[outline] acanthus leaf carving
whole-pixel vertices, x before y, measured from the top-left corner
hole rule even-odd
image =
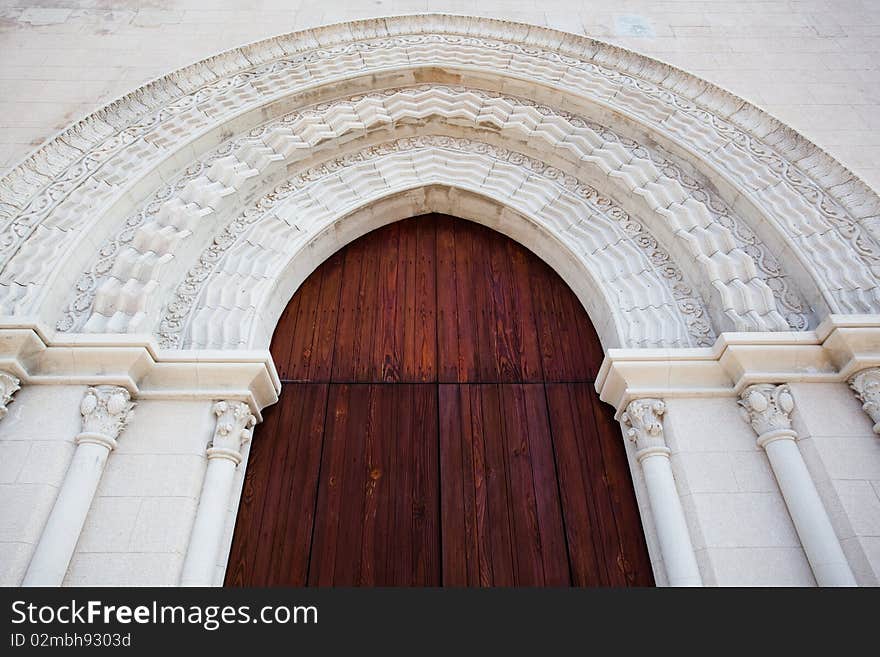
[[[645,456],[656,453],[668,454],[669,450],[666,444],[663,429],[662,418],[666,411],[666,404],[662,400],[654,398],[634,399],[628,404],[621,418],[627,438],[635,444],[637,449],[636,457],[640,460]]]
[[[132,416],[135,404],[131,399],[129,391],[123,387],[111,385],[101,385],[88,388],[81,402],[80,411],[82,418],[82,431],[81,436],[86,435],[106,438],[112,447],[116,440],[127,425]]]
[[[867,413],[874,423],[873,429],[874,433],[880,435],[880,367],[873,367],[859,372],[848,381],[858,400],[862,403],[862,409]]]
[[[4,371],[0,371],[0,419],[4,418],[8,412],[7,406],[12,400],[14,395],[20,388],[20,380],[12,374]]]
[[[763,444],[768,439],[782,436],[795,437],[796,433],[792,429],[791,415],[794,409],[794,401],[788,384],[773,384],[763,383],[749,386],[742,391],[739,402],[742,417],[753,429],[758,437],[759,444]]]
[[[256,420],[247,403],[239,401],[230,401],[222,400],[215,403],[212,410],[217,419],[213,438],[208,447],[208,458],[227,458],[238,464],[241,460],[241,451],[243,447],[252,438],[252,428],[256,425]]]

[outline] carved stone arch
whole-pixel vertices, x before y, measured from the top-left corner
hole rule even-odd
[[[329,214],[291,250],[278,255],[274,262],[258,267],[265,278],[261,285],[251,288],[253,294],[235,294],[243,289],[242,280],[254,274],[254,262],[271,261],[264,249],[290,228],[282,225],[255,227],[238,239],[191,300],[192,308],[182,322],[179,342],[164,342],[178,337],[174,331],[167,331],[176,318],[166,311],[159,329],[160,343],[187,348],[267,348],[280,313],[301,282],[332,253],[366,233],[385,224],[423,214],[454,212],[461,218],[493,228],[529,248],[550,265],[573,290],[591,317],[602,320],[594,325],[605,347],[627,344],[657,345],[708,345],[714,341],[714,333],[699,300],[692,295],[675,266],[658,253],[655,242],[645,235],[645,248],[665,265],[654,271],[638,268],[633,262],[651,267],[650,255],[630,252],[629,269],[621,268],[633,281],[611,283],[598,277],[610,264],[610,258],[597,271],[570,242],[563,241],[538,218],[516,203],[508,202],[460,183],[454,186],[443,180],[405,189],[383,188],[357,208],[342,215]],[[655,307],[638,308],[632,302],[654,298]],[[193,272],[180,287],[187,290]],[[668,281],[661,278],[659,271],[665,271]],[[180,293],[175,302],[185,301]]]
[[[229,216],[246,207],[260,174],[256,162],[286,157],[273,147],[255,147],[246,161],[217,159],[199,182],[180,188],[170,184],[159,191],[195,216],[172,216],[169,225],[137,235],[141,249],[121,267],[113,256],[121,244],[112,237],[137,233],[137,204],[161,181],[172,181],[226,136],[243,133],[270,117],[298,111],[333,112],[332,96],[369,93],[395,79],[411,87],[421,82],[456,91],[446,100],[430,89],[423,91],[450,126],[485,108],[485,122],[495,121],[498,143],[532,145],[545,153],[544,164],[571,153],[580,173],[604,181],[611,198],[624,196],[669,220],[656,223],[652,235],[693,280],[718,330],[785,330],[811,327],[828,312],[871,312],[880,307],[877,279],[880,257],[876,226],[880,202],[871,190],[816,147],[747,103],[673,68],[590,39],[508,23],[446,16],[423,16],[355,22],[280,37],[234,50],[168,76],[130,95],[67,130],[0,181],[0,214],[8,219],[0,245],[2,264],[0,303],[7,314],[47,319],[64,305],[80,309],[94,273],[120,267],[122,274],[106,308],[114,316],[119,307],[136,320],[90,327],[100,332],[127,332],[158,323],[155,303],[147,314],[141,301],[152,296],[173,305],[174,276],[154,282],[151,273],[173,259],[173,267],[191,266],[211,239],[225,239],[222,212],[206,222],[198,215],[230,196]],[[333,129],[316,141],[339,145],[362,130],[342,111],[325,123]],[[571,138],[585,121],[597,121],[597,133],[617,129],[611,145],[589,143],[578,153]],[[632,166],[634,151],[625,151],[624,141],[644,150],[646,144],[678,166],[678,175],[659,168],[648,154],[644,166]],[[729,228],[707,218],[714,206],[742,219],[747,243],[736,245]],[[696,180],[704,203],[686,207],[683,180]],[[768,259],[778,269],[773,253],[783,256],[790,271],[761,275],[757,266]],[[168,247],[186,230],[202,236],[171,256]],[[289,135],[307,152],[315,148],[306,131]],[[479,107],[472,104],[466,88],[487,90]],[[77,321],[61,319],[59,330],[78,330]],[[521,99],[522,109],[511,109],[509,99]],[[847,260],[846,272],[828,264]],[[713,197],[698,183],[706,179]]]
[[[0,179],[0,314],[3,369],[24,386],[5,429],[69,443],[79,418],[66,395],[86,385],[121,385],[140,405],[128,431],[134,444],[166,451],[161,460],[141,461],[149,494],[166,495],[166,483],[203,477],[204,440],[215,430],[210,410],[218,400],[247,418],[278,401],[282,383],[266,346],[282,307],[309,272],[332,251],[370,229],[399,218],[437,210],[483,223],[525,244],[552,266],[578,295],[603,341],[604,361],[589,384],[633,433],[632,409],[649,410],[650,453],[629,444],[631,470],[655,570],[673,583],[726,582],[708,545],[698,566],[687,528],[736,516],[735,507],[705,517],[695,503],[683,509],[668,457],[689,443],[748,452],[732,399],[750,385],[790,383],[800,419],[815,439],[853,400],[805,384],[837,385],[880,363],[880,200],[875,192],[815,145],[747,102],[673,67],[598,41],[541,28],[479,18],[428,15],[357,21],[280,36],[229,51],[156,80],[66,129]],[[179,581],[210,584],[224,522],[229,530],[229,490],[206,489],[199,506],[187,560],[209,574]],[[736,544],[754,547],[758,532],[777,538],[790,519],[783,509],[787,495],[774,501],[778,511],[749,523]],[[126,468],[112,480],[109,497],[141,496]],[[786,564],[800,569],[797,584],[813,582],[797,561],[786,537]],[[726,561],[739,574],[756,565],[744,557]],[[755,489],[772,502],[773,480],[765,477]],[[858,545],[849,543],[846,559],[860,559]],[[50,427],[45,422],[45,408],[58,408]],[[21,535],[17,544],[34,545],[39,537]],[[174,480],[151,476],[164,468]]]
[[[126,300],[159,283],[157,273],[170,258],[172,248],[180,253],[180,224],[195,221],[223,226],[218,203],[229,206],[239,198],[261,195],[258,205],[273,194],[271,190],[294,160],[297,167],[315,170],[328,150],[336,157],[387,137],[430,135],[472,135],[483,143],[484,150],[506,153],[508,144],[519,148],[507,160],[519,157],[521,168],[547,170],[549,179],[557,178],[583,187],[582,178],[620,202],[618,210],[642,221],[648,234],[677,258],[694,288],[709,304],[714,323],[720,330],[807,329],[812,323],[809,308],[765,245],[708,185],[696,179],[658,150],[567,113],[510,96],[438,86],[386,90],[304,109],[252,129],[243,136],[222,144],[191,166],[173,182],[177,195],[164,186],[101,248],[59,323],[60,330],[131,331],[143,316],[157,314],[137,307],[133,322],[106,317],[130,305]],[[184,216],[193,202],[210,208]],[[94,295],[98,306],[85,322]],[[102,272],[111,278],[99,286]],[[646,345],[642,339],[625,343]]]
[[[621,330],[603,334],[607,345],[678,346],[709,344],[715,339],[703,306],[674,261],[640,223],[590,187],[570,178],[567,189],[554,180],[556,173],[541,163],[505,150],[495,151],[495,158],[489,157],[484,144],[463,139],[429,136],[390,142],[308,171],[297,180],[279,186],[256,204],[260,211],[246,212],[228,224],[223,237],[207,248],[179,286],[177,294],[159,326],[159,339],[167,346],[224,348],[266,345],[266,339],[255,344],[240,328],[232,330],[231,341],[176,340],[175,333],[196,314],[212,324],[226,327],[231,315],[248,315],[247,309],[257,312],[268,300],[257,302],[246,288],[255,283],[253,275],[255,266],[266,279],[261,289],[275,289],[282,270],[275,265],[304,257],[311,263],[314,236],[337,224],[352,238],[369,230],[370,207],[385,198],[409,190],[439,185],[475,193],[495,204],[485,216],[475,215],[476,221],[488,224],[502,206],[515,212],[502,216],[514,222],[509,227],[497,226],[502,232],[518,232],[517,216],[529,216],[527,222],[538,226],[550,240],[576,256],[579,272],[570,276],[575,289],[591,291],[581,297],[601,326]],[[432,206],[436,195],[431,196],[428,204],[407,216],[431,211],[452,210],[448,205]],[[534,239],[524,243],[538,253],[547,249]]]

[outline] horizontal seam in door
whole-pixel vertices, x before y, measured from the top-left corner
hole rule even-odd
[[[556,380],[496,381],[431,381],[427,382],[423,381],[353,381],[331,380],[295,380],[281,379],[280,384],[295,384],[300,385],[313,384],[366,385],[496,385],[545,384],[574,384],[595,383],[595,379]]]

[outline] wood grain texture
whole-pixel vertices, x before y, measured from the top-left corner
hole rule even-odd
[[[412,586],[651,586],[653,579],[621,435],[610,408],[600,402],[592,386],[603,356],[599,340],[580,302],[555,273],[528,250],[488,228],[450,217],[427,215],[389,225],[359,239],[330,258],[305,281],[282,314],[270,347],[283,382],[280,400],[255,432],[226,579],[227,585]]]

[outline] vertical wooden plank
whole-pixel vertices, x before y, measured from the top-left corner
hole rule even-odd
[[[597,335],[581,302],[566,284],[548,266],[547,275],[553,279],[555,283],[554,289],[562,315],[556,322],[566,327],[566,346],[568,350],[576,350],[577,354],[576,358],[569,360],[570,369],[566,381],[591,381],[595,380],[604,355]]]
[[[437,586],[441,583],[440,538],[440,505],[437,418],[437,386],[408,386],[403,389],[409,401],[405,405],[413,409],[409,425],[405,428],[413,443],[412,542],[413,546],[413,573],[409,584],[421,586]]]
[[[589,475],[585,467],[585,459],[581,453],[580,426],[572,412],[569,386],[562,384],[546,384],[547,400],[561,495],[572,579],[576,586],[600,586],[607,581],[602,555],[593,541],[599,525],[589,496]]]
[[[356,350],[359,332],[358,315],[360,304],[360,283],[363,275],[364,257],[364,249],[358,241],[345,248],[342,278],[340,287],[338,316],[332,367],[331,382],[349,382],[355,380]]]
[[[306,375],[308,380],[314,382],[329,382],[332,374],[331,370],[336,339],[336,334],[345,256],[343,251],[332,255],[318,270],[322,273],[320,296],[310,347],[309,369]]]
[[[388,480],[381,481],[387,468],[384,450],[390,436],[386,426],[395,417],[387,415],[389,408],[383,402],[393,394],[393,388],[389,386],[374,386],[370,384],[366,415],[367,430],[364,435],[363,449],[365,456],[364,494],[362,529],[358,558],[360,562],[359,578],[356,583],[363,586],[372,586],[383,582],[384,564],[377,564],[384,551],[383,537],[377,537],[379,499]],[[356,483],[359,478],[355,470],[352,490],[356,490]]]
[[[358,423],[361,418],[351,417],[349,385],[329,385],[328,390],[327,416],[325,423],[324,444],[318,489],[315,529],[313,535],[308,580],[310,586],[332,586],[336,580],[335,571],[337,549],[343,506],[349,503],[343,496],[347,458],[346,443],[350,422]]]
[[[442,217],[436,221],[436,287],[437,306],[436,311],[437,329],[437,380],[441,382],[456,382],[468,379],[465,367],[466,356],[461,351],[463,345],[460,332],[468,320],[467,316],[460,315],[469,311],[467,304],[459,304],[460,283],[464,287],[459,275],[460,256],[456,248],[455,234],[452,222]]]
[[[610,502],[607,478],[602,457],[600,439],[589,396],[580,394],[588,391],[583,385],[567,384],[571,411],[577,423],[583,461],[587,473],[588,497],[596,518],[596,528],[594,536],[594,543],[601,552],[608,586],[621,586],[627,584],[618,565],[621,548],[617,536],[616,519]]]
[[[415,284],[414,293],[408,293],[408,301],[415,310],[414,326],[415,347],[414,354],[407,362],[416,362],[415,368],[406,380],[417,382],[437,382],[437,372],[438,323],[437,316],[438,283],[437,278],[437,219],[435,215],[417,219],[416,250],[414,256]]]
[[[407,259],[412,255],[406,252],[408,240],[401,240],[401,223],[394,223],[371,234],[370,238],[376,245],[372,250],[377,252],[376,275],[376,308],[367,306],[361,316],[362,321],[375,320],[373,347],[369,362],[363,373],[365,381],[398,382],[404,379],[401,360],[403,353],[403,327],[401,302],[407,292],[404,286],[400,286],[400,271],[407,268]],[[411,233],[413,229],[408,223],[404,232]]]
[[[273,566],[276,577],[270,581],[270,585],[306,586],[313,533],[318,490],[318,479],[320,467],[329,388],[328,384],[287,384],[288,392],[294,401],[299,401],[302,411],[296,434],[289,437],[296,450],[294,467],[287,491],[287,500],[278,511],[285,521],[276,528],[277,537],[275,550],[278,557],[273,559]]]
[[[504,238],[511,271],[511,289],[509,293],[511,298],[512,315],[508,319],[513,327],[519,358],[518,366],[519,374],[518,382],[542,382],[544,378],[540,349],[539,336],[535,315],[535,302],[531,287],[531,278],[530,273],[533,268],[540,268],[542,264],[533,253],[511,240]]]
[[[341,474],[341,497],[343,502],[339,512],[339,530],[337,538],[333,586],[360,586],[361,547],[363,536],[366,480],[365,445],[370,439],[375,429],[371,422],[372,418],[369,409],[373,386],[363,384],[341,385],[347,397],[350,421],[346,426],[344,441],[344,467]]]
[[[412,583],[414,568],[414,552],[412,547],[413,535],[413,522],[412,517],[413,509],[414,469],[413,465],[415,461],[414,448],[415,438],[409,430],[412,425],[415,411],[410,400],[405,403],[399,403],[397,411],[399,429],[395,437],[394,463],[398,466],[395,471],[394,510],[391,520],[391,531],[393,536],[388,543],[388,552],[391,563],[389,570],[390,580],[401,585],[408,585]]]
[[[289,469],[289,458],[293,456],[292,442],[289,437],[289,427],[295,425],[297,416],[301,414],[302,406],[289,393],[280,404],[280,415],[273,443],[272,458],[265,475],[267,482],[263,497],[260,524],[259,538],[254,551],[252,581],[255,586],[266,586],[272,578],[273,569],[272,556],[275,533],[278,522],[283,514],[282,500],[287,498],[284,489]]]
[[[293,334],[290,341],[289,362],[287,379],[299,381],[309,381],[313,354],[312,344],[320,304],[322,283],[324,270],[320,268],[309,276],[300,288],[295,296],[299,297],[299,309]]]
[[[457,311],[456,342],[456,370],[453,378],[448,379],[452,382],[469,382],[482,380],[479,362],[480,347],[479,340],[480,310],[477,306],[473,288],[479,286],[473,255],[474,247],[472,242],[464,233],[457,230],[457,224],[451,223],[448,229],[453,235],[455,271],[455,302]]]
[[[508,506],[514,550],[514,561],[516,584],[520,586],[543,586],[544,578],[541,539],[539,527],[528,435],[529,412],[526,408],[526,393],[522,384],[499,385],[501,408],[501,431],[499,437],[504,455],[508,492]],[[529,395],[529,402],[534,403],[543,396]],[[546,422],[546,410],[543,414]]]
[[[473,464],[475,535],[478,553],[479,577],[479,585],[485,587],[495,585],[494,562],[492,547],[492,529],[489,508],[489,490],[488,481],[489,477],[484,438],[487,432],[487,421],[483,414],[482,387],[478,385],[468,385],[463,387],[464,391],[463,398],[468,400],[467,408],[470,412],[470,423],[468,436],[470,440],[470,449],[464,451],[465,460],[469,451],[472,457]],[[463,421],[463,426],[468,427],[467,423]]]
[[[292,378],[293,374],[291,370],[293,360],[291,353],[302,296],[295,293],[280,317],[270,344],[270,352],[273,358],[280,379],[285,380]]]
[[[357,334],[356,345],[356,362],[353,381],[361,382],[380,381],[381,368],[376,356],[375,337],[381,314],[378,305],[378,296],[380,285],[379,263],[381,255],[377,235],[372,233],[364,237],[363,249],[364,253],[363,267],[359,284],[359,292],[356,330]]]
[[[516,570],[514,551],[514,536],[511,525],[509,504],[510,498],[506,468],[506,462],[501,435],[502,430],[502,403],[500,386],[496,384],[479,385],[484,432],[479,437],[480,445],[476,448],[482,451],[485,459],[485,472],[488,506],[488,529],[492,563],[492,586],[512,586],[516,584]]]
[[[513,284],[506,244],[498,239],[498,235],[485,230],[475,231],[475,236],[485,247],[475,254],[484,273],[485,284],[476,286],[478,296],[485,290],[486,295],[480,298],[479,307],[484,308],[482,331],[490,337],[486,342],[491,345],[491,349],[484,349],[479,356],[490,356],[491,366],[482,368],[483,381],[513,382],[522,380],[516,320],[511,320],[515,314],[513,303]]]
[[[486,501],[482,454],[475,454],[475,432],[482,432],[478,386],[452,384],[439,385],[440,435],[442,532],[443,586],[488,586],[491,582],[491,569],[490,552],[487,541],[489,534],[486,512]]]
[[[620,549],[616,564],[628,586],[654,586],[653,572],[645,540],[644,533],[620,426],[614,419],[614,408],[601,402],[590,384],[580,384],[581,404],[592,403],[593,411],[603,460],[605,477],[610,502],[614,513]]]
[[[233,539],[225,580],[225,586],[250,586],[253,580],[255,554],[259,541],[260,524],[265,493],[269,481],[268,473],[273,460],[277,434],[278,421],[281,414],[281,403],[265,410],[263,423],[256,427],[252,440]]]
[[[568,558],[562,512],[545,389],[543,384],[527,384],[522,386],[524,394],[525,427],[530,455],[531,475],[535,493],[535,504],[540,538],[539,543],[545,586],[568,586],[572,583]]]
[[[467,542],[465,500],[473,497],[473,490],[466,487],[463,451],[467,432],[463,420],[467,417],[462,398],[463,385],[440,385],[438,398],[440,417],[439,437],[440,441],[440,475],[443,486],[441,497],[441,521],[443,585],[460,587],[476,583],[469,577],[468,564],[477,557]]]
[[[469,257],[469,275],[463,286],[467,291],[467,297],[473,309],[474,322],[471,337],[474,344],[474,365],[476,377],[467,380],[481,382],[497,382],[502,380],[499,365],[499,326],[495,324],[499,311],[492,302],[497,293],[491,267],[491,256],[497,246],[486,231],[465,224],[457,223],[455,227],[457,235],[461,234]]]

